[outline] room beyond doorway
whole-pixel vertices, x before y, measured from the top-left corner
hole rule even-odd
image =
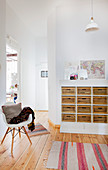
[[[16,103],[20,101],[20,94],[19,90],[20,90],[19,86],[20,82],[19,84],[20,80],[19,82],[20,74],[19,59],[19,50],[17,50],[16,45],[15,47],[16,43],[12,38],[10,38],[9,38],[6,45],[6,102],[12,102]],[[9,40],[11,39],[11,41]]]

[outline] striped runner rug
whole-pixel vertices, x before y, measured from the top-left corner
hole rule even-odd
[[[52,145],[52,147],[50,151],[47,164],[47,168],[62,170],[108,170],[108,144],[100,144],[86,143],[82,143],[68,142],[54,141]]]
[[[38,123],[35,125],[35,129],[32,131],[27,128],[29,127],[26,127],[26,129],[30,137],[40,135],[49,134],[50,133],[42,124]]]

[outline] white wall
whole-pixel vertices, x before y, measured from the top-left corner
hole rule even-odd
[[[78,0],[72,0],[74,1],[69,1],[62,6],[57,8],[55,12],[49,17],[48,22],[48,30],[50,30],[50,34],[48,34],[48,44],[50,48],[48,48],[48,53],[49,75],[54,70],[56,75],[54,76],[54,80],[53,78],[49,80],[49,88],[54,89],[53,92],[54,95],[52,100],[50,100],[50,99],[52,95],[52,91],[49,91],[49,101],[50,105],[49,116],[54,123],[59,124],[61,119],[60,112],[60,91],[59,80],[63,80],[64,76],[64,66],[65,62],[73,62],[73,64],[79,64],[80,60],[95,60],[100,59],[98,60],[104,59],[106,62],[106,77],[108,80],[108,66],[107,68],[108,62],[108,18],[105,16],[108,16],[108,11],[107,9],[108,5],[108,1],[106,0],[95,0],[94,5],[94,18],[96,22],[97,22],[100,28],[100,30],[96,32],[92,33],[86,33],[84,30],[89,21],[90,17],[90,6],[89,1],[85,0],[82,1]],[[52,66],[52,59],[54,62],[54,66]],[[55,38],[51,36],[55,34]],[[55,18],[53,17],[55,14]],[[56,45],[56,50],[55,48]],[[56,88],[55,86],[56,83]]]
[[[5,10],[6,1],[4,0],[0,0],[0,109],[1,111],[1,104],[2,106],[5,102],[6,98],[6,61],[5,46],[5,21],[6,15],[5,17],[6,8]],[[1,129],[3,130],[1,131],[0,132],[0,137],[1,137],[6,129],[6,125],[4,124],[3,119],[0,111],[0,130]]]
[[[5,0],[0,0],[0,24],[1,22],[0,27],[0,106],[5,102],[6,96],[6,61],[5,46],[5,18],[6,18],[5,14],[6,10],[5,7],[6,3]]]
[[[36,71],[36,95],[35,93],[36,97],[36,110],[48,110],[48,78],[41,78],[41,70],[48,70],[48,66],[47,62],[48,64],[47,53],[47,37],[36,37],[36,67],[35,65]]]
[[[52,15],[49,16],[48,21],[48,32],[47,30],[48,34],[48,69],[49,73],[48,78],[48,107],[49,105],[48,109],[49,113],[48,116],[51,121],[55,123],[56,123],[56,112],[57,114],[56,107],[56,10],[54,10],[52,14]]]
[[[36,50],[36,64],[38,65],[42,63],[47,63],[48,62],[47,55],[47,37],[36,37],[36,41],[35,39],[36,43],[36,48],[35,46]]]
[[[35,38],[28,29],[23,23],[16,15],[8,5],[7,3],[6,8],[6,34],[9,35],[15,39],[18,43],[21,49],[21,55],[20,59],[21,63],[21,97],[23,105],[29,106],[35,109],[35,74],[36,52],[36,46]]]
[[[100,30],[96,32],[88,33],[87,34],[84,30],[89,21],[90,12],[89,11],[89,4],[86,0],[81,1],[77,0],[78,1],[72,1],[68,7],[68,5],[66,6],[57,8],[57,57],[57,63],[62,65],[66,62],[72,62],[75,64],[79,64],[79,61],[84,59],[85,60],[99,59],[106,60],[106,66],[108,65],[108,59],[107,61],[108,56],[107,51],[108,53],[108,48],[107,50],[108,44],[108,19],[104,16],[108,16],[108,11],[107,9],[108,5],[108,1],[106,0],[95,0],[94,7],[94,17],[95,21],[99,24]],[[108,67],[106,67],[106,78],[108,79]],[[63,71],[60,76],[60,78],[63,78]],[[62,59],[58,61],[58,58],[61,56]]]

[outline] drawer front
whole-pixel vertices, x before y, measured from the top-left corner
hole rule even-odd
[[[77,94],[80,95],[90,95],[91,93],[91,87],[78,87],[77,90]]]
[[[77,113],[91,113],[91,106],[77,106]]]
[[[83,97],[79,97],[78,95],[77,99],[77,103],[80,104],[91,104],[91,97],[85,97],[87,96]]]
[[[62,87],[62,95],[75,95],[75,87]]]
[[[107,104],[107,97],[103,97],[103,96],[98,97],[94,96],[93,99],[93,104]]]
[[[94,113],[101,114],[108,114],[108,107],[106,106],[93,106],[93,113],[96,114]]]
[[[66,105],[62,105],[62,112],[67,113],[75,113],[75,106]]]
[[[107,87],[93,87],[93,95],[107,95],[108,94],[108,90]]]
[[[75,122],[75,115],[67,114],[62,114],[62,121],[71,122]]]
[[[107,123],[107,116],[102,115],[98,116],[100,115],[94,115],[93,118],[93,122],[96,123]]]
[[[65,104],[75,104],[75,97],[70,96],[66,97],[68,96],[62,96],[62,103]]]
[[[77,122],[91,122],[91,115],[77,115]]]

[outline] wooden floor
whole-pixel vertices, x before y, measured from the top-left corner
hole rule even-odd
[[[32,144],[31,146],[26,136],[24,135],[22,135],[21,140],[18,135],[16,137],[14,143],[14,152],[13,150],[14,157],[11,157],[11,153],[10,155],[11,149],[11,134],[8,134],[3,144],[1,145],[0,146],[0,170],[12,170],[16,169],[21,170],[46,170],[45,166],[46,166],[48,156],[52,143],[53,140],[60,141],[67,141],[91,143],[95,143],[108,144],[108,136],[102,135],[75,134],[64,133],[60,133],[58,129],[54,129],[53,127],[49,126],[48,121],[48,113],[42,113],[38,112],[37,114],[36,112],[36,122],[38,122],[44,125],[50,132],[50,134],[32,137],[31,136]]]

